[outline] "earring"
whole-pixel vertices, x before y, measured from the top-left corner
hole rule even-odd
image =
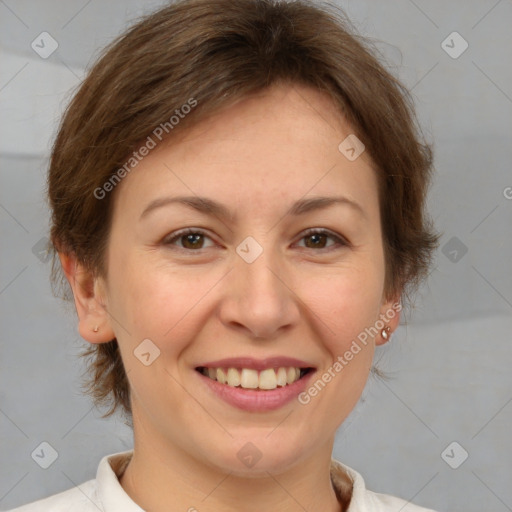
[[[95,333],[98,332],[99,328],[100,327],[96,326],[93,328],[93,330]]]
[[[391,327],[387,326],[381,330],[381,334],[382,338],[386,341],[389,339],[391,331]]]

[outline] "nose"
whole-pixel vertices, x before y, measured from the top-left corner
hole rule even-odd
[[[221,321],[230,329],[236,329],[255,339],[270,339],[280,336],[287,330],[296,325],[300,317],[299,301],[287,272],[283,271],[283,265],[280,265],[272,251],[264,251],[253,263],[248,263],[241,258],[236,257],[235,268],[230,272],[225,285],[220,312]]]

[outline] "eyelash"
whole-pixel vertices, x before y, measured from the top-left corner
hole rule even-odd
[[[326,235],[336,242],[334,245],[316,250],[313,248],[304,248],[306,249],[310,249],[316,252],[330,252],[331,250],[350,246],[349,242],[345,239],[328,230],[321,228],[310,228],[303,232],[300,240],[313,235]],[[204,230],[197,228],[185,228],[172,233],[163,240],[163,244],[167,246],[173,246],[174,242],[187,235],[192,234],[201,235],[211,239],[211,238]],[[208,248],[194,249],[189,249],[182,247],[176,247],[176,249],[190,253],[200,253]]]

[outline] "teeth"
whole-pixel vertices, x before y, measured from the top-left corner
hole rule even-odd
[[[287,384],[290,384],[297,380],[300,375],[300,371],[298,368],[290,367],[287,370]]]
[[[227,376],[223,368],[218,368],[216,372],[216,380],[221,383],[224,384],[228,383],[227,382]]]
[[[258,388],[259,383],[258,374],[256,370],[251,369],[247,369],[243,368],[241,374],[241,381],[240,383],[243,388],[254,389]]]
[[[257,370],[244,368],[243,369],[231,368],[208,368],[203,369],[203,374],[208,377],[221,383],[234,387],[241,387],[247,389],[255,389],[270,390],[292,384],[300,378],[301,371],[300,368],[291,367],[268,368],[259,372]]]
[[[285,386],[287,383],[287,373],[286,368],[282,367],[281,366],[278,370],[277,375],[277,386]]]
[[[240,373],[237,369],[233,368],[229,368],[228,370],[227,377],[227,384],[234,387],[239,386],[241,383],[241,378]]]
[[[276,372],[272,369],[267,369],[260,372],[259,379],[259,389],[265,389],[269,390],[277,388],[277,379]]]

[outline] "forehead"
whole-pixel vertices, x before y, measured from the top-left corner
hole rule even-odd
[[[271,197],[274,202],[290,203],[305,195],[326,195],[340,193],[360,202],[373,202],[377,196],[375,172],[371,160],[364,152],[354,161],[348,160],[339,150],[338,145],[353,132],[333,102],[326,94],[308,87],[296,85],[279,85],[266,90],[250,98],[246,98],[218,112],[185,131],[158,144],[118,186],[116,202],[125,208],[135,208],[141,213],[144,206],[150,201],[165,195],[191,195],[210,196],[225,204],[236,204],[236,208],[246,209],[257,204],[268,204]]]

